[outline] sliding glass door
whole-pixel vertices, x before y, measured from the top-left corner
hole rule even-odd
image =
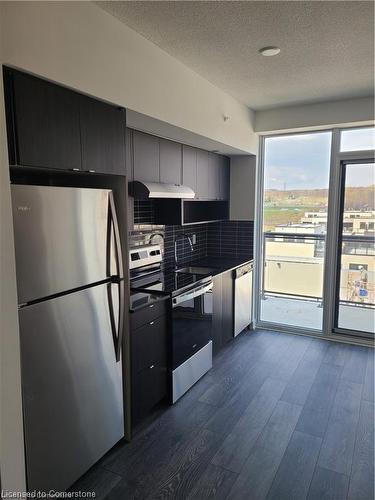
[[[266,138],[264,148],[264,174],[262,226],[262,263],[260,317],[261,322],[286,325],[320,331],[322,327],[323,310],[322,306],[325,251],[331,143],[331,132],[323,132],[272,137]]]
[[[374,226],[375,221],[374,190],[375,179],[374,154],[374,127],[293,134],[262,138],[257,187],[258,192],[255,297],[256,323],[263,327],[326,335],[374,336],[374,283],[375,275]]]
[[[338,256],[335,327],[337,332],[367,336],[374,336],[374,321],[375,307],[374,286],[375,264],[374,230],[375,216],[374,197],[375,165],[373,160],[365,163],[361,160],[352,161],[348,162],[341,162],[342,178]]]

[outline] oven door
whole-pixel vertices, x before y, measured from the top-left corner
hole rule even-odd
[[[174,298],[172,302],[173,306],[172,311],[172,369],[175,369],[196,353],[212,339],[212,306],[213,302],[212,291],[212,282],[195,288]]]

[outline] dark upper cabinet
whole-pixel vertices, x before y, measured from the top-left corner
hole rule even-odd
[[[5,67],[4,76],[6,99],[7,122],[10,163],[16,165],[59,169],[92,171],[108,174],[126,174],[125,129],[126,118],[124,109],[97,100],[36,77]]]
[[[125,125],[126,121],[124,109],[84,96],[80,96],[80,110],[81,132],[82,154],[82,169],[85,171],[93,171],[103,173],[125,175],[126,171],[125,146]]]
[[[159,139],[158,137],[133,130],[133,150],[134,172],[134,180],[141,181],[160,182],[159,151]]]
[[[209,153],[209,175],[208,192],[208,196],[210,200],[215,200],[220,199],[220,181],[221,157],[217,154],[213,153]]]
[[[160,182],[164,183],[177,184],[182,184],[182,145],[176,142],[171,141],[163,139],[159,139],[160,155]]]
[[[184,145],[182,147],[182,163],[183,161],[182,170],[182,184],[187,186],[191,188],[196,194],[197,188],[197,149],[193,147]]]
[[[197,181],[196,198],[201,199],[210,199],[209,192],[209,155],[207,151],[202,150],[198,149],[197,152]]]
[[[4,73],[7,92],[7,112],[8,134],[13,140],[9,146],[14,150],[10,153],[11,163],[25,166],[54,168],[59,169],[81,169],[80,119],[79,114],[79,100],[80,96],[76,93],[62,87],[18,71],[6,69]]]
[[[224,200],[229,200],[230,194],[230,159],[224,156],[220,156],[219,167],[219,199]]]
[[[132,181],[134,178],[133,151],[133,132],[130,128],[126,128],[125,135],[125,140],[126,154],[125,158],[126,168],[126,172],[129,181]]]

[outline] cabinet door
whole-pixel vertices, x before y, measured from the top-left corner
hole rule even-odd
[[[213,153],[209,153],[209,177],[208,181],[209,183],[208,187],[209,189],[208,195],[209,193],[209,199],[216,200],[220,198],[220,171],[221,167],[220,158],[222,158],[218,155]]]
[[[13,79],[13,105],[15,133],[17,138],[16,145],[17,152],[16,157],[16,163],[24,166],[43,167],[61,169],[81,169],[81,161],[80,128],[79,109],[79,97],[76,93],[59,86],[20,72],[8,70],[8,76]]]
[[[222,345],[229,341],[233,339],[234,331],[234,284],[232,274],[230,271],[222,274]]]
[[[86,171],[93,171],[103,173],[125,175],[126,171],[125,156],[125,110],[121,108],[84,96],[80,96],[81,141],[82,143],[82,169]]]
[[[183,185],[190,187],[196,194],[197,188],[197,149],[189,146],[183,145],[182,149],[183,157],[183,164],[182,171],[183,175],[182,180]]]
[[[159,161],[159,138],[154,136],[135,131],[133,133],[133,144],[134,166],[134,180],[154,182],[160,182]]]
[[[214,355],[218,353],[222,346],[222,321],[223,311],[222,288],[222,275],[220,274],[213,278],[213,318],[212,329],[213,351]]]
[[[135,373],[137,373],[143,369],[148,367],[157,361],[161,361],[166,362],[167,340],[166,341],[167,332],[166,316],[162,316],[153,320],[136,330],[132,331],[132,367]],[[143,310],[142,310],[137,314],[142,314]]]
[[[196,198],[201,199],[209,199],[209,165],[208,152],[203,150],[197,149],[197,189]]]
[[[163,139],[159,139],[160,151],[160,182],[174,184],[182,184],[182,146],[181,144]]]
[[[156,362],[140,372],[133,378],[132,387],[132,416],[133,424],[137,423],[148,414],[153,407],[167,395],[167,369],[164,362]]]
[[[133,160],[133,132],[130,128],[126,128],[125,137],[125,145],[126,155],[125,159],[126,165],[126,174],[128,178],[128,181],[132,181],[134,172],[133,169],[134,169]]]
[[[224,156],[220,156],[219,177],[219,198],[222,200],[229,200],[230,194],[230,160]]]

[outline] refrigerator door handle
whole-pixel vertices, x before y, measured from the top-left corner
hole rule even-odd
[[[125,300],[125,289],[124,278],[119,283],[119,309],[118,332],[117,336],[116,357],[116,361],[120,361],[121,355],[123,336],[124,322]]]
[[[116,361],[120,361],[123,335],[125,306],[125,289],[122,258],[120,234],[113,196],[113,192],[109,192],[108,229],[107,248],[107,275],[111,277],[111,283],[108,286],[107,290],[111,321],[112,333],[115,347]],[[118,284],[119,296],[119,305],[118,330],[116,333],[116,327],[114,317],[112,294],[112,283]],[[111,263],[111,232],[113,228],[115,247],[115,254],[117,275],[111,276],[110,261]]]
[[[122,253],[121,248],[120,234],[116,212],[113,196],[113,192],[109,192],[108,220],[107,231],[107,243],[106,254],[107,258],[106,263],[106,268],[107,276],[119,280],[123,279],[124,276],[123,269]],[[116,264],[116,275],[113,275],[111,271],[111,242],[112,231],[113,229],[115,247],[114,251]]]
[[[107,285],[107,294],[109,310],[111,329],[116,359],[117,362],[117,347],[118,337],[116,329],[116,324],[114,314],[113,302],[112,293],[112,284],[110,281]]]
[[[119,282],[114,281],[107,284],[107,294],[109,309],[110,320],[112,335],[114,346],[116,362],[120,361],[121,357],[121,349],[123,336],[124,318],[124,280],[117,281]],[[113,301],[112,292],[112,288],[113,284],[117,284],[119,292],[119,308],[118,327],[116,330],[116,323],[114,313]]]

